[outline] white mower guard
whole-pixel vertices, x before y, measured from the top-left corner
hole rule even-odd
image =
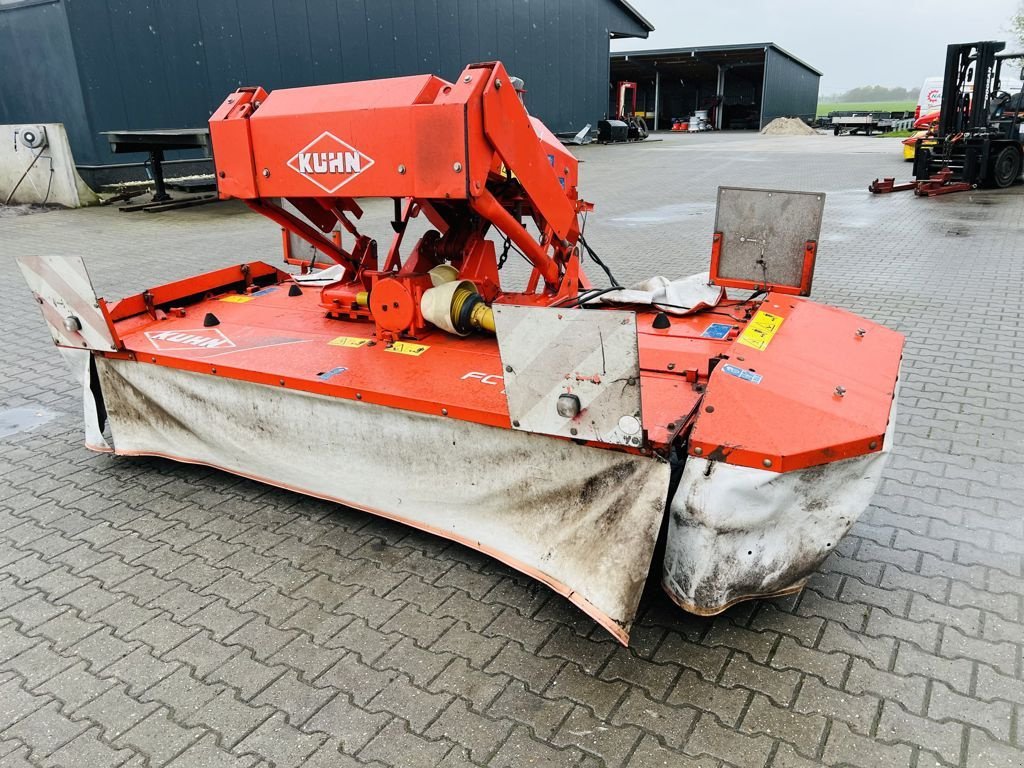
[[[659,459],[580,445],[566,440],[131,361],[97,357],[96,361],[115,451],[118,455],[153,455],[210,466],[290,490],[338,502],[409,525],[477,549],[538,580],[573,602],[625,644],[642,594],[663,515],[670,471],[668,463]]]

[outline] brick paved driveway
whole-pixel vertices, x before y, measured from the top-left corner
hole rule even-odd
[[[742,605],[713,620],[685,616],[656,592],[649,595],[631,649],[621,648],[562,598],[478,554],[387,522],[199,467],[91,454],[82,447],[77,399],[11,259],[19,253],[81,253],[101,293],[111,297],[241,259],[278,259],[278,230],[232,204],[154,215],[82,210],[0,219],[0,410],[23,407],[52,418],[34,429],[0,437],[0,765],[116,766],[595,765],[620,766],[1024,766],[1022,435],[1024,431],[1024,253],[1022,189],[921,201],[907,195],[873,199],[863,190],[874,175],[906,175],[895,141],[850,137],[764,138],[753,135],[683,136],[639,147],[582,148],[584,194],[599,206],[588,227],[589,240],[624,280],[661,273],[677,277],[706,267],[718,183],[826,191],[829,199],[814,295],[891,325],[909,335],[896,450],[875,503],[800,596]]]

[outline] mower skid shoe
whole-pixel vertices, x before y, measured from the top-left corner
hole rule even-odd
[[[580,445],[561,439],[155,365],[99,357],[98,372],[116,450],[118,455],[154,455],[210,466],[290,490],[345,504],[444,537],[485,553],[538,580],[573,602],[625,645],[642,594],[665,509],[670,470],[668,463],[653,457]]]

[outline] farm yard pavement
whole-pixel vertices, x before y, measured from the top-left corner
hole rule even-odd
[[[1020,188],[926,200],[906,194],[871,198],[865,187],[874,176],[908,176],[897,141],[873,138],[671,134],[641,146],[581,147],[582,194],[598,203],[587,227],[588,240],[625,282],[654,274],[680,276],[706,269],[718,184],[823,191],[827,197],[814,296],[893,326],[907,335],[896,449],[872,505],[799,596],[743,604],[712,620],[686,616],[652,589],[628,650],[621,647],[566,601],[487,557],[399,525],[197,466],[92,454],[82,447],[79,402],[12,259],[22,253],[85,255],[100,294],[112,297],[245,259],[279,260],[280,231],[237,205],[223,204],[151,215],[103,209],[48,212],[0,219],[1,409],[50,419],[0,438],[0,766],[523,766],[984,766],[1024,766],[1024,571],[1022,440],[1024,433],[1024,195]],[[372,234],[386,236],[389,204],[374,202],[366,210],[382,216]]]

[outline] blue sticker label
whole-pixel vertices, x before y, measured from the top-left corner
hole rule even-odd
[[[722,323],[711,323],[704,331],[701,336],[705,338],[718,339],[725,339],[728,335],[732,327],[731,325]]]
[[[347,372],[347,367],[337,367],[332,369],[318,374],[317,377],[322,380],[326,381],[337,375]]]
[[[751,371],[742,369],[736,366],[729,364],[722,365],[723,372],[727,374],[750,382],[754,384],[759,384],[762,380],[762,376]]]
[[[276,286],[272,286],[254,292],[250,295],[255,296],[261,296],[269,294],[275,292],[279,288]]]

